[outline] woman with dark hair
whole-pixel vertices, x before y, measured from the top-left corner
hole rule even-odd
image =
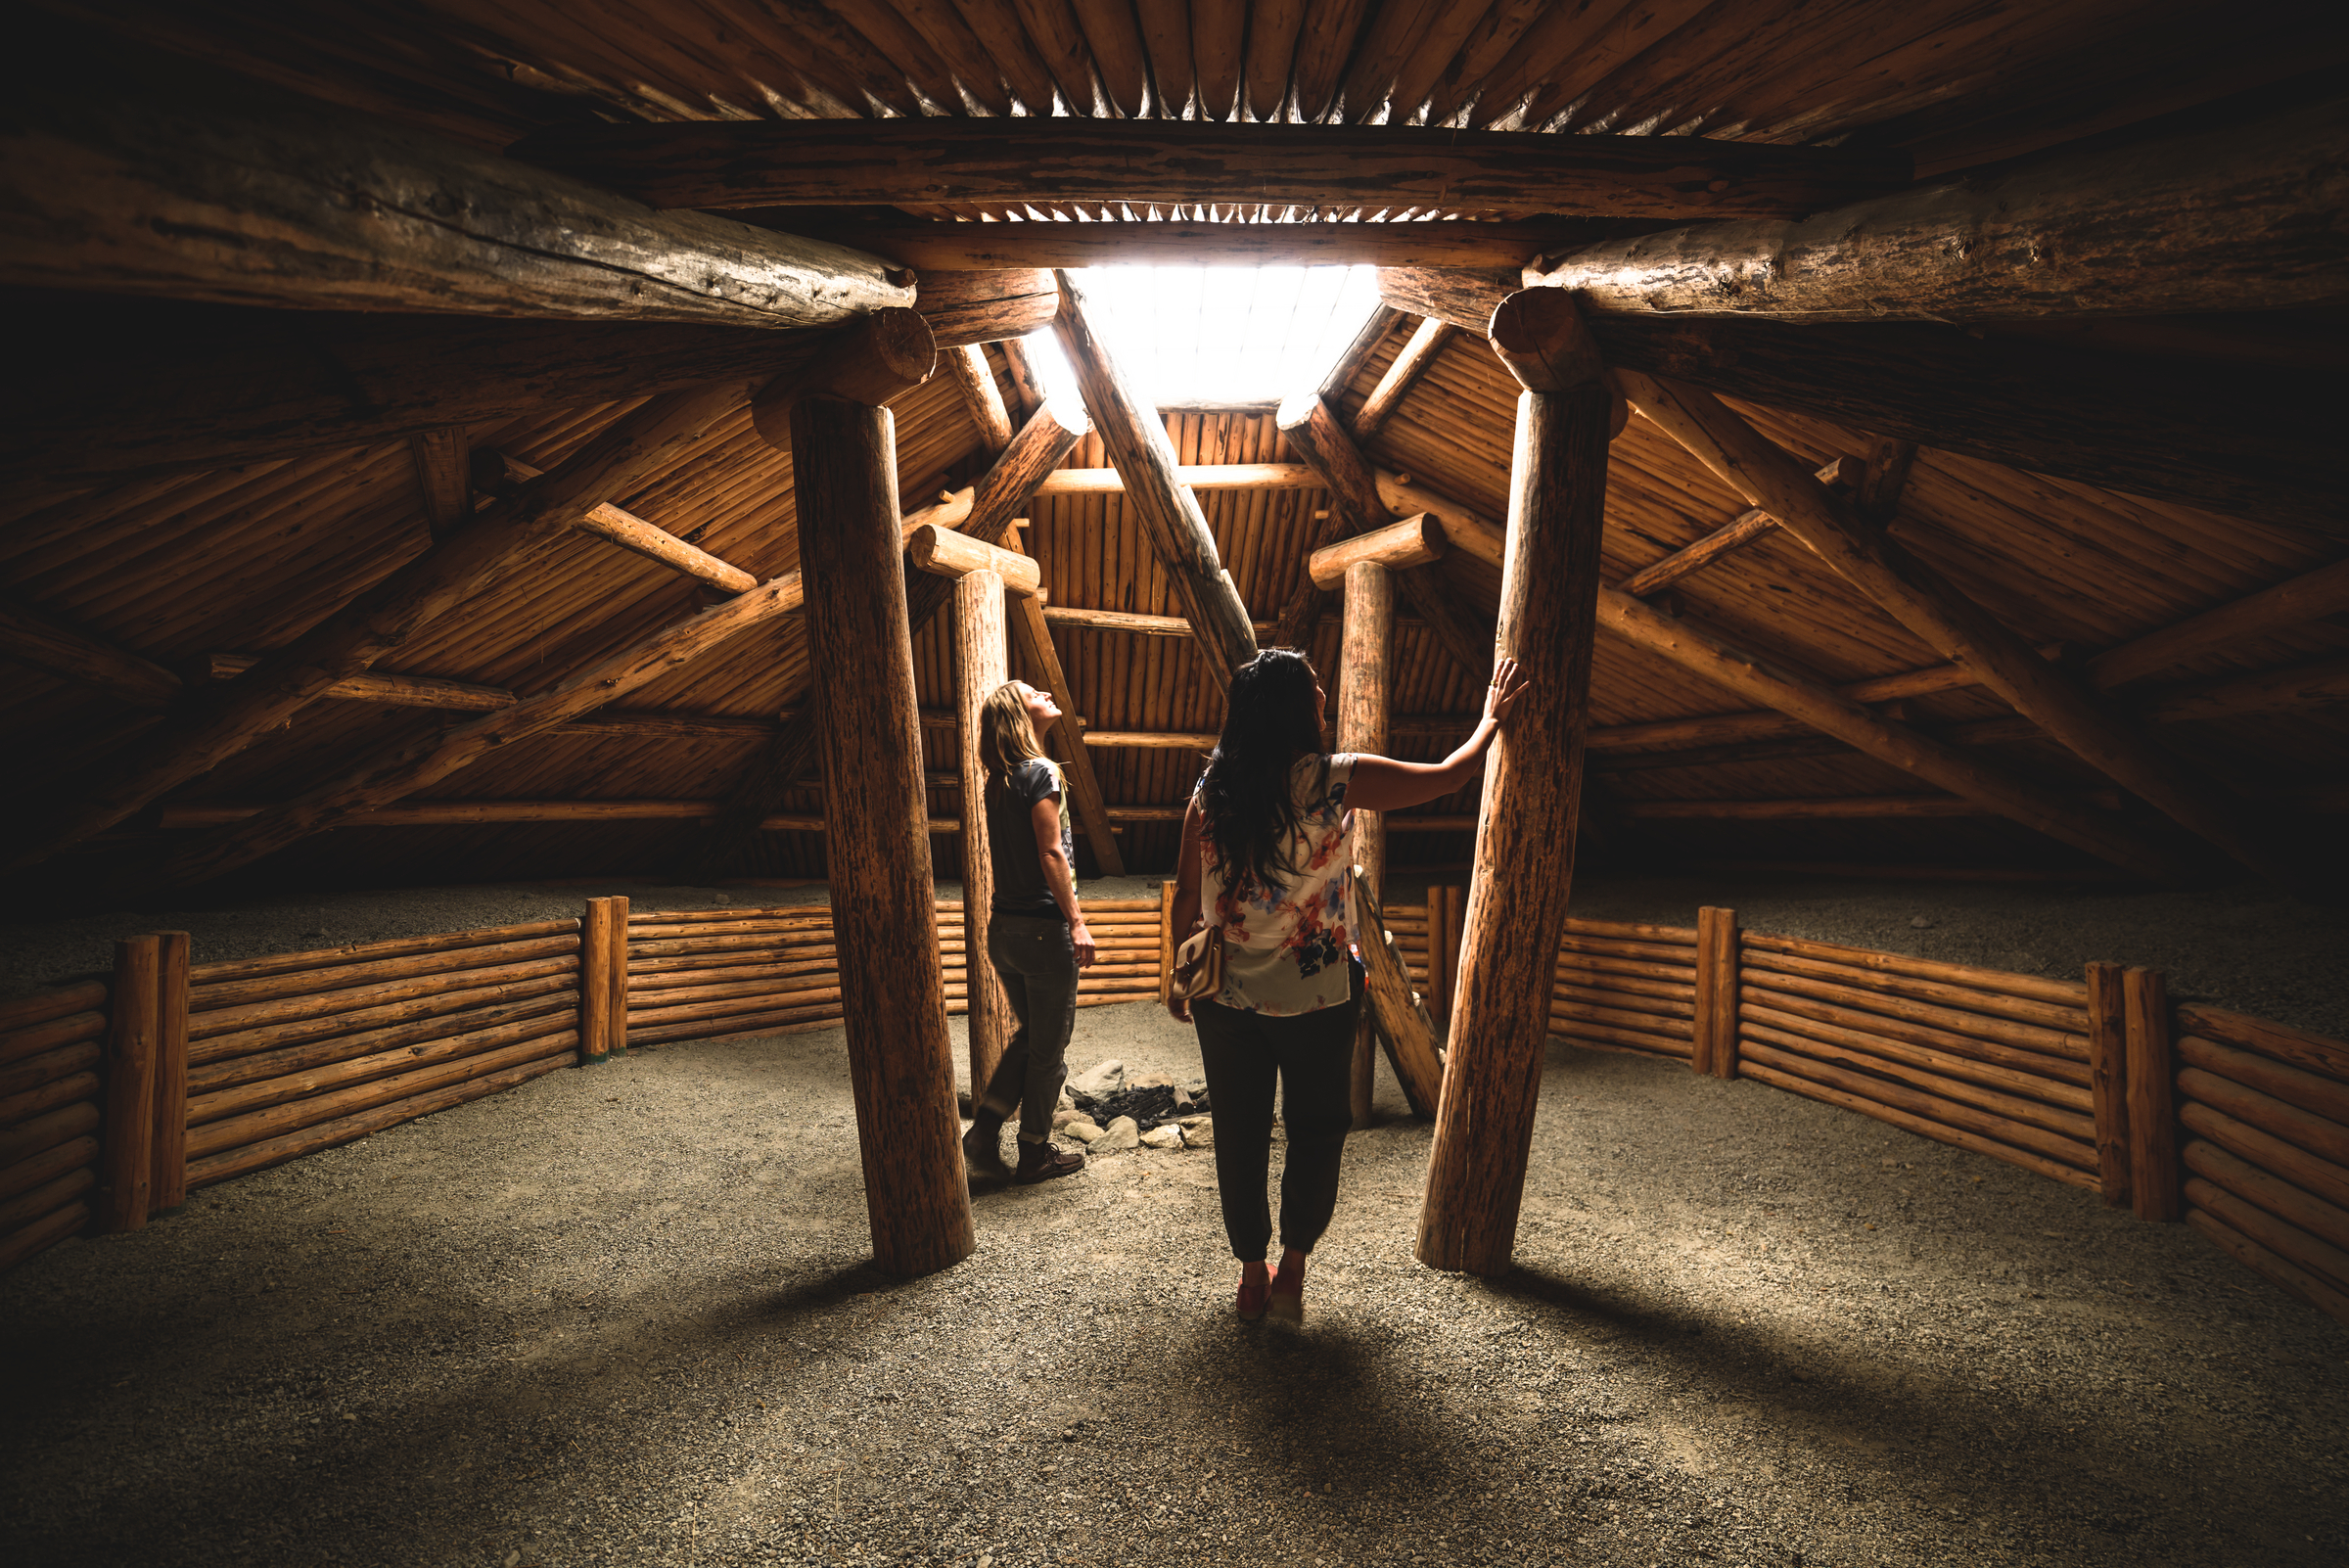
[[[1483,717],[1466,741],[1442,762],[1414,762],[1362,754],[1326,755],[1319,746],[1325,696],[1304,654],[1275,648],[1262,653],[1234,674],[1224,727],[1184,817],[1173,920],[1179,935],[1216,921],[1223,946],[1221,989],[1214,997],[1169,1003],[1178,1021],[1195,1021],[1215,1120],[1218,1180],[1227,1237],[1242,1267],[1238,1314],[1301,1321],[1305,1261],[1333,1214],[1344,1141],[1351,1124],[1348,1081],[1362,992],[1360,964],[1352,956],[1352,810],[1405,808],[1449,794],[1468,781],[1525,682],[1513,661],[1501,660],[1486,695]],[[1288,1142],[1281,1181],[1280,1235],[1284,1249],[1277,1275],[1267,1273],[1272,1226],[1267,1196],[1275,1082]]]

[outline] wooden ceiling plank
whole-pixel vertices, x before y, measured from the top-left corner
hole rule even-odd
[[[1042,53],[1029,37],[1014,0],[952,0],[1005,81],[1010,85],[1032,116],[1048,116],[1054,115],[1055,80]],[[1082,90],[1071,99],[1072,114],[1090,107],[1090,90]]]
[[[2349,559],[2307,573],[2179,622],[2091,659],[2086,669],[2090,679],[2101,689],[2117,688],[2235,644],[2349,611]]]
[[[1726,17],[1724,26],[1699,29],[1684,26],[1710,8],[1715,0],[1659,0],[1647,5],[1605,0],[1597,6],[1555,6],[1525,36],[1477,93],[1469,124],[1512,123],[1539,129],[1561,112],[1596,99],[1590,113],[1603,113],[1614,100],[1597,89],[1628,64],[1704,56],[1740,47],[1739,16]]]
[[[507,688],[438,678],[370,671],[331,685],[321,694],[324,698],[462,711],[485,712],[514,705],[517,696]],[[230,680],[260,664],[265,656],[240,653],[212,653],[201,662],[207,679]]]
[[[1189,0],[1192,61],[1196,74],[1199,113],[1204,119],[1216,122],[1233,118],[1239,105],[1239,90],[1242,77],[1249,5],[1246,0]]]
[[[1614,226],[1569,220],[1552,221],[1292,222],[1101,220],[1082,222],[988,223],[906,221],[796,223],[790,207],[743,213],[770,226],[819,230],[825,238],[929,272],[1024,267],[1084,267],[1115,264],[1469,266],[1520,269],[1532,259],[1566,249]]]
[[[1937,573],[1867,528],[1783,450],[1701,390],[1618,371],[1619,388],[1642,410],[1752,501],[1778,514],[1783,529],[1800,539],[1857,588],[1948,657],[1973,666],[1994,692],[2079,757],[2248,867],[2290,884],[2296,874],[2274,843],[2226,793],[2096,700],[2083,681],[2043,660],[2028,642],[1949,585]]]
[[[29,864],[107,828],[178,785],[210,769],[316,700],[333,684],[358,674],[428,623],[519,568],[544,541],[562,532],[608,493],[632,490],[739,398],[739,390],[721,386],[655,398],[546,476],[526,497],[484,514],[437,544],[248,672],[213,692],[200,693],[125,755],[53,802],[10,860]]]
[[[1903,188],[1910,178],[1903,154],[1648,137],[1548,136],[1394,126],[1320,126],[1022,119],[1001,124],[926,118],[843,122],[711,122],[549,129],[515,143],[513,157],[574,174],[661,207],[857,206],[910,201],[1373,203],[1377,208],[1419,206],[1658,219],[1799,214]]]
[[[1961,321],[2020,317],[2274,309],[2322,303],[2349,290],[2349,102],[2299,107],[2254,124],[2119,148],[2054,154],[2000,177],[1919,188],[1799,219],[1712,224],[1592,246],[1528,271],[1525,280],[1568,289],[1596,313],[1724,313],[1807,322],[1894,319]],[[2148,232],[2163,236],[2158,248],[2142,243]]]
[[[1251,620],[1219,557],[1217,546],[1194,495],[1179,483],[1175,458],[1160,418],[1142,411],[1125,378],[1089,326],[1082,294],[1063,271],[1060,275],[1061,302],[1053,327],[1081,387],[1087,409],[1127,485],[1125,501],[1171,578],[1221,681],[1227,683],[1232,673],[1257,655]]]
[[[1193,95],[1194,79],[1189,23],[1185,0],[1131,0],[1149,55],[1154,88],[1154,111],[1157,120],[1181,120]]]
[[[173,701],[183,688],[180,678],[165,668],[21,605],[0,602],[0,655],[103,692],[116,700],[140,708],[161,708]]]
[[[1147,104],[1148,63],[1138,24],[1127,0],[1071,0],[1102,83],[1119,114],[1128,119],[1140,117]]]
[[[949,0],[822,0],[824,4],[844,17],[880,47],[885,59],[895,59],[891,42],[903,26],[910,25],[952,73],[961,90],[990,115],[1006,116],[1012,113],[1013,95],[994,67],[992,58]],[[958,95],[956,103],[942,106],[948,114],[967,113]]]
[[[1244,67],[1245,112],[1255,121],[1280,120],[1288,101],[1291,71],[1298,37],[1308,9],[1307,0],[1256,0],[1251,6]]]
[[[467,428],[459,424],[418,433],[408,439],[415,469],[419,498],[430,535],[436,540],[473,515],[474,508]]]

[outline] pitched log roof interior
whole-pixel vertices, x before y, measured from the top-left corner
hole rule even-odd
[[[1979,166],[2299,78],[2339,59],[2339,27],[2309,6],[2190,4],[1682,0],[1627,5],[1351,3],[1290,7],[1075,0],[1065,5],[894,6],[886,0],[733,0],[591,8],[338,0],[303,8],[101,1],[53,8],[111,36],[492,149],[575,122],[1018,114],[1316,119],[1897,147],[1922,174]],[[210,655],[277,649],[414,556],[429,540],[405,439],[32,498],[0,523],[0,594],[175,671]],[[2029,639],[2091,655],[2340,559],[2341,538],[1927,448],[1910,474],[1891,534]],[[1733,756],[1670,744],[1592,747],[1592,792],[1608,851],[1641,858],[2095,867],[2082,853],[1995,816],[1829,820],[1619,819],[1638,803],[1915,795],[1904,771],[1790,726]],[[717,800],[807,681],[802,622],[772,621],[624,698],[618,709],[744,721],[680,735],[576,725],[525,740],[427,790],[431,800]],[[657,563],[574,531],[383,661],[376,669],[533,692],[710,602],[704,588]],[[1673,612],[1831,684],[1940,666],[1943,657],[1777,530],[1674,584]],[[268,873],[341,882],[666,872],[682,863],[699,828],[672,819],[340,829],[277,855]],[[1505,516],[1517,386],[1481,339],[1452,339],[1364,451],[1492,519]],[[747,408],[723,420],[660,482],[615,503],[764,580],[797,565],[791,460],[753,432]],[[1060,626],[1054,636],[1080,712],[1095,731],[1201,732],[1218,727],[1221,696],[1189,639]],[[1617,583],[1736,518],[1748,504],[1653,424],[1635,417],[1611,450],[1603,577]],[[388,745],[448,725],[448,711],[331,698],[165,799],[162,809],[293,798]],[[2333,805],[2349,755],[2349,706],[2337,702],[2164,722],[2159,737],[2253,798]],[[1056,606],[1183,614],[1136,521],[1114,493],[1036,496],[1023,538]],[[1323,490],[1201,491],[1217,547],[1248,611],[1269,623],[1299,586]],[[154,715],[92,687],[9,662],[0,735],[60,776],[122,747]],[[899,489],[908,510],[985,470],[982,432],[944,374],[895,402]],[[1750,705],[1665,661],[1602,634],[1592,683],[1595,727],[1747,711]],[[2333,615],[2260,633],[2162,671],[2142,695],[2349,654],[2349,618]],[[636,405],[552,407],[470,428],[471,446],[549,469]],[[1167,415],[1182,464],[1296,461],[1268,407]],[[1491,209],[1126,211],[1043,202],[901,206],[893,216],[1057,220],[1108,216],[1486,218]],[[1405,611],[1396,652],[1397,715],[1465,714],[1481,688]],[[1188,749],[1091,749],[1110,805],[1160,807],[1182,800],[1200,760]],[[1742,399],[1729,404],[1809,465],[1867,452],[1873,433]],[[2111,785],[2054,741],[2035,736],[1978,743],[2021,773],[2084,794]],[[1906,719],[1934,732],[2012,714],[1979,685],[1905,699]],[[950,608],[915,631],[919,699],[937,711],[954,703]],[[821,875],[819,836],[767,832],[742,876]],[[1489,619],[1499,576],[1463,550],[1431,570]],[[92,850],[132,859],[183,839],[151,807]],[[952,729],[925,728],[934,816],[956,814]],[[1164,868],[1174,851],[1171,822],[1128,821],[1120,838],[1130,867]],[[1390,864],[1457,862],[1466,834],[1398,833]],[[1393,328],[1332,405],[1356,412],[1409,334]],[[1063,466],[1107,467],[1101,438],[1087,435]],[[811,781],[780,809],[816,816],[825,805]],[[1016,424],[1023,410],[999,349],[990,351]],[[1337,626],[1325,618],[1313,651],[1333,669]],[[1440,738],[1410,735],[1398,755],[1440,756]],[[955,839],[933,839],[941,875],[956,872]],[[1424,813],[1473,812],[1474,789]]]

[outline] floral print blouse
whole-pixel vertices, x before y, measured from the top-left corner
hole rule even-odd
[[[1203,836],[1203,906],[1212,908],[1221,924],[1224,948],[1222,990],[1216,998],[1221,1005],[1270,1016],[1298,1015],[1346,1002],[1351,995],[1353,819],[1344,803],[1356,758],[1354,754],[1301,758],[1292,774],[1292,791],[1301,814],[1299,831],[1286,847],[1286,863],[1302,869],[1273,893],[1252,882],[1236,890],[1227,887],[1212,836]],[[1316,796],[1323,761],[1328,764],[1326,789]]]

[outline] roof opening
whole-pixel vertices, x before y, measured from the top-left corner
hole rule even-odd
[[[1158,403],[1276,399],[1317,381],[1379,304],[1374,266],[1289,266],[1243,267],[1118,266],[1086,269],[1071,274],[1084,293],[1094,328],[1142,401]],[[1051,395],[1077,407],[1076,385],[1051,332],[1027,340],[1031,357]]]

